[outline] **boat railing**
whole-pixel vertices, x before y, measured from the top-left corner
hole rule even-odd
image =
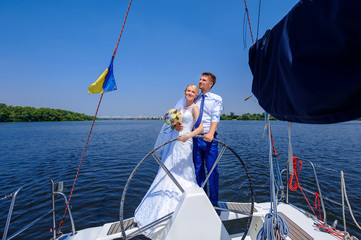
[[[317,187],[320,199],[321,206],[324,214],[324,218],[323,221],[326,222],[327,218],[326,210],[325,207],[323,199],[324,201],[324,199],[318,179],[317,172],[315,168],[315,166],[311,161],[304,159],[299,159],[308,163],[309,163],[313,171],[313,174],[315,179],[316,187]],[[289,189],[287,186],[286,199],[286,203],[289,203],[288,199],[289,199]],[[313,194],[315,193],[302,187],[302,189],[309,193]],[[283,169],[281,172],[281,176],[284,172],[287,172],[287,169]],[[289,176],[287,178],[287,185],[288,187],[288,182]]]
[[[8,195],[7,198],[11,198],[11,203],[9,209],[7,218],[3,234],[2,240],[8,240],[12,239],[29,228],[34,225],[42,219],[47,216],[51,214],[52,216],[52,225],[53,239],[56,239],[57,234],[56,231],[56,226],[55,205],[55,195],[60,195],[64,198],[66,206],[68,206],[69,217],[71,222],[73,236],[75,233],[75,228],[72,216],[70,209],[68,205],[66,196],[62,192],[62,186],[63,186],[62,182],[57,185],[61,187],[56,192],[54,189],[55,185],[54,181],[50,178],[46,178],[44,179],[38,180],[24,185],[19,188],[14,192]],[[16,200],[18,195],[22,190],[46,181],[49,181],[51,185],[51,194],[52,204],[51,209],[34,220],[11,235],[11,236],[7,237],[10,226],[12,216]]]
[[[313,171],[313,173],[316,185],[320,199],[320,201],[323,213],[324,213],[324,217],[323,222],[325,222],[326,224],[327,216],[326,211],[324,203],[324,198],[322,194],[321,188],[319,182],[317,172],[315,168],[315,166],[311,161],[304,159],[299,159],[302,160],[304,162],[305,162],[309,163]],[[287,192],[287,203],[288,201],[288,190]],[[313,194],[313,192],[311,191],[306,191],[309,192]],[[304,186],[302,189],[305,190]]]
[[[324,216],[323,222],[327,224],[327,216],[324,201],[337,205],[343,208],[347,208],[350,212],[352,217],[353,217],[352,213],[356,213],[361,214],[361,212],[359,211],[353,210],[350,205],[345,205],[343,201],[341,203],[331,199],[323,195],[321,189],[317,173],[316,168],[320,168],[325,170],[327,171],[331,171],[336,172],[341,174],[341,179],[343,172],[341,171],[325,167],[315,164],[308,160],[304,159],[300,159],[301,161],[309,163],[312,168],[315,181],[318,191],[320,202]],[[302,191],[306,192],[310,194],[315,194],[315,192],[303,186],[302,187]],[[289,195],[288,186],[287,189],[286,198],[285,203],[289,203],[288,199]],[[286,168],[281,171],[281,176],[286,172],[288,172]],[[358,225],[357,221],[353,218],[354,221],[356,225]],[[287,186],[288,184],[288,177],[287,179]]]

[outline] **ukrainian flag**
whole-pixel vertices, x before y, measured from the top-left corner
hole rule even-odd
[[[109,66],[101,75],[95,82],[88,87],[88,93],[91,94],[107,92],[115,90],[117,90],[117,88],[113,72],[113,61],[114,59],[113,56]]]

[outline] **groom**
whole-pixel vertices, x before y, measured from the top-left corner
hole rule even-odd
[[[193,138],[193,160],[195,168],[196,177],[198,185],[201,187],[206,177],[205,166],[207,169],[207,173],[209,173],[218,156],[218,143],[213,140],[217,134],[216,132],[222,109],[222,98],[218,95],[211,92],[210,91],[216,82],[216,78],[214,74],[206,72],[201,75],[199,86],[201,92],[195,102],[200,109],[200,116],[201,114],[204,131],[203,132],[204,138]],[[219,174],[216,166],[209,178],[209,199],[213,205],[218,205],[218,196]],[[181,126],[176,126],[176,130],[180,131],[183,127]],[[204,189],[207,194],[207,185],[205,185]]]
[[[200,107],[200,111],[202,106],[203,108],[202,120],[204,131],[203,130],[204,138],[193,138],[193,160],[195,168],[196,177],[198,185],[201,186],[205,180],[206,175],[204,163],[207,169],[207,173],[209,173],[218,156],[218,143],[212,140],[217,136],[216,130],[219,122],[222,109],[222,98],[218,95],[211,92],[210,91],[216,82],[216,78],[214,74],[208,72],[202,73],[199,83],[199,88],[201,89],[201,93],[195,103]],[[209,178],[209,199],[213,205],[218,205],[218,196],[219,174],[216,166]],[[207,185],[205,185],[204,191],[207,193]],[[204,102],[202,105],[202,99]]]

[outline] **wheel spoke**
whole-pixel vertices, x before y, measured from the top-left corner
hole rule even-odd
[[[129,239],[130,239],[149,229],[167,220],[171,218],[174,212],[172,212],[164,216],[159,219],[158,219],[135,231],[131,233],[126,237]]]
[[[123,220],[124,206],[126,193],[130,184],[131,180],[142,163],[151,155],[152,155],[157,162],[176,185],[183,194],[184,190],[179,183],[174,177],[163,163],[159,157],[156,153],[157,150],[172,142],[177,141],[177,137],[162,144],[155,148],[146,155],[136,166],[130,175],[124,187],[122,197],[121,196],[119,219],[120,217],[120,225],[123,239],[127,239],[132,238],[146,230],[147,230],[167,220],[172,217],[173,212],[145,226],[140,228],[127,236],[125,232]],[[224,153],[227,148],[239,161],[243,167],[248,179],[251,193],[251,204],[250,213],[246,212],[237,210],[215,207],[216,210],[219,210],[233,212],[248,216],[249,218],[247,224],[246,229],[241,240],[245,239],[245,238],[250,227],[253,215],[255,196],[254,198],[254,193],[252,181],[245,164],[235,151],[226,145],[222,142],[214,138],[214,141],[224,146],[223,147],[205,180],[202,186],[203,189],[205,185]],[[198,135],[195,137],[204,137]]]
[[[213,171],[217,165],[224,153],[226,149],[226,148],[224,145],[223,147],[215,162],[212,167],[206,178],[201,187],[201,188],[205,188],[204,187]]]
[[[154,153],[152,155],[154,158],[166,173],[176,185],[183,194],[184,190],[178,182],[174,177],[169,171],[167,168],[162,162],[158,156]]]

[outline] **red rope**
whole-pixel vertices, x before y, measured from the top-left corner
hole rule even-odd
[[[272,133],[271,127],[270,127],[271,141],[272,143],[273,157],[278,157],[278,154],[275,147]]]
[[[72,188],[67,205],[64,212],[63,217],[59,225],[58,231],[59,229],[59,232],[62,228],[65,222],[65,218],[68,208],[72,195],[80,170],[82,163],[87,147],[92,131],[96,118],[101,102],[102,101],[103,93],[102,93],[100,97],[100,99],[98,105],[91,127],[86,143],[81,159],[77,172],[76,176],[74,180]]]
[[[68,208],[71,198],[79,173],[81,166],[85,153],[91,134],[96,118],[100,105],[103,95],[103,93],[102,92],[98,105],[93,121],[88,137],[86,143],[81,159],[77,172],[72,188],[67,205],[62,219],[59,225],[59,231],[61,230],[65,222],[65,218]],[[115,48],[113,53],[112,58],[114,58],[116,54],[120,40],[127,18],[130,8],[132,1],[133,0],[130,0],[125,17],[123,23],[119,37]]]
[[[133,0],[130,0],[127,11],[125,17],[121,30],[116,46],[114,50],[113,55],[112,57],[114,58],[117,51],[118,46],[120,41],[120,39],[122,35],[123,30],[126,22],[129,11],[132,1]]]
[[[299,181],[298,176],[301,171],[302,167],[302,161],[298,158],[300,157],[293,157],[293,162],[294,174],[290,176],[290,180],[289,187],[292,191],[296,191],[298,187],[300,189],[305,199],[313,213],[316,218],[319,225],[316,227],[321,228],[340,239],[344,239],[344,235],[337,232],[338,231],[337,229],[333,229],[326,225],[325,223],[321,222],[321,221],[320,198],[318,193],[316,191],[315,196],[315,202],[314,206],[317,210],[317,203],[318,201],[319,215],[319,219],[318,217],[310,203],[301,186],[300,185]],[[293,186],[292,187],[293,176],[295,179],[295,185]]]
[[[316,227],[324,229],[324,231],[327,231],[328,233],[333,235],[339,239],[345,239],[346,235],[347,234],[345,234],[340,231],[336,229],[334,230],[328,226],[327,226],[321,222],[318,223],[321,225],[316,225]]]
[[[251,26],[249,14],[247,5],[246,0],[244,0],[245,4],[245,7],[246,11],[249,24],[250,31],[252,40],[253,45],[254,44],[254,40]]]
[[[318,193],[316,191],[315,194],[315,202],[314,206],[317,210],[318,207],[319,213],[319,219],[321,219],[321,215],[320,204],[320,197]]]
[[[302,189],[302,188],[299,183],[299,179],[298,176],[301,171],[302,167],[302,161],[298,158],[300,157],[293,157],[293,162],[294,174],[290,176],[289,187],[292,191],[296,191],[298,187],[300,189],[304,197],[307,202],[313,213],[316,217],[318,219],[316,214],[315,213],[313,208],[309,202],[307,198]],[[292,186],[293,176],[295,179],[295,186]]]
[[[291,174],[290,177],[289,183],[289,187],[292,191],[296,191],[299,188],[301,188],[299,184],[298,178],[298,174],[301,172],[302,166],[302,161],[298,159],[300,158],[298,157],[293,157],[293,162],[294,174]],[[295,184],[293,187],[292,182],[293,182],[293,178],[295,178]]]

